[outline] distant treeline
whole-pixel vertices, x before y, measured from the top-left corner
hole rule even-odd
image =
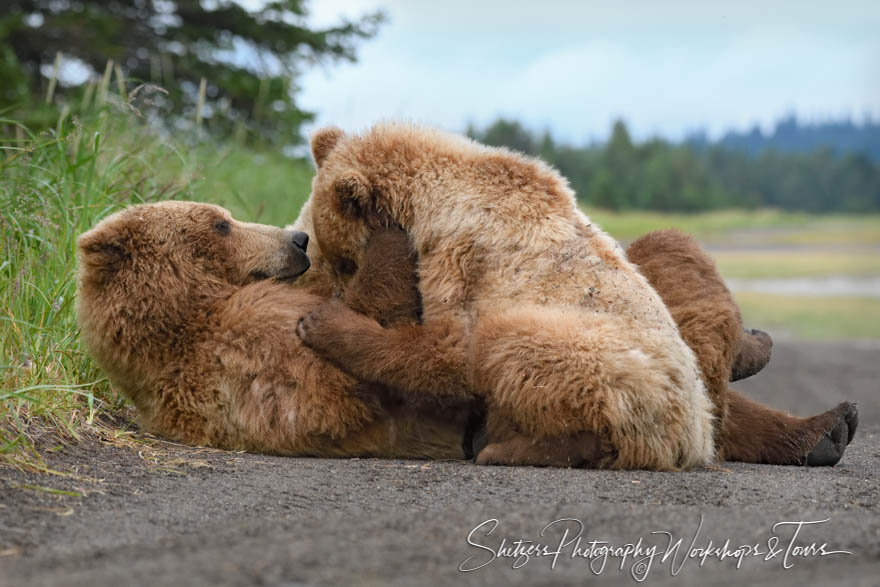
[[[728,132],[716,142],[710,142],[704,132],[694,133],[686,141],[696,146],[716,145],[756,155],[768,150],[807,153],[824,148],[829,148],[837,154],[864,153],[876,162],[880,162],[880,123],[869,119],[860,125],[848,120],[808,124],[800,123],[793,114],[779,120],[770,134],[764,134],[757,125],[747,132]]]
[[[794,211],[855,213],[880,210],[880,163],[864,152],[845,152],[828,147],[818,147],[806,152],[792,152],[769,145],[765,148],[739,149],[724,144],[694,141],[693,137],[678,145],[658,138],[634,144],[624,122],[616,122],[607,143],[578,146],[557,143],[549,132],[533,133],[516,121],[500,119],[484,129],[468,128],[468,134],[483,143],[508,147],[541,158],[555,166],[568,178],[580,201],[589,205],[611,209],[647,209],[661,211],[696,211],[726,208],[747,208],[770,207]]]

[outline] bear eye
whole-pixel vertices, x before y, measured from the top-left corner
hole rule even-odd
[[[219,220],[214,223],[214,227],[219,233],[224,235],[228,235],[230,231],[230,225],[228,221],[224,220]]]

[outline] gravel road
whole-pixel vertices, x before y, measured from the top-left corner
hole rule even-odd
[[[36,475],[0,468],[0,585],[305,585],[582,584],[588,581],[635,584],[637,576],[648,584],[879,585],[880,576],[880,346],[777,342],[769,368],[736,387],[761,400],[802,416],[823,411],[846,399],[859,402],[862,424],[839,466],[819,469],[731,464],[679,474],[521,468],[483,468],[460,462],[296,459],[182,448],[162,443],[134,449],[93,439],[51,454],[48,464],[76,476]],[[76,495],[49,493],[46,488]]]

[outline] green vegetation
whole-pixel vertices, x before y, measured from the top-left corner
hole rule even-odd
[[[296,105],[297,76],[308,67],[340,60],[354,61],[356,43],[375,34],[384,18],[380,11],[353,20],[343,19],[335,26],[318,29],[308,27],[305,0],[281,0],[251,4],[231,2],[105,0],[5,0],[0,7],[0,108],[20,120],[25,118],[32,128],[54,123],[59,109],[88,108],[90,104],[127,98],[141,84],[154,84],[163,88],[136,107],[162,121],[174,120],[176,125],[205,126],[216,135],[236,135],[288,144],[300,141],[300,125],[313,116]],[[107,93],[118,88],[120,96]]]
[[[612,210],[652,210],[670,212],[691,212],[735,208],[753,209],[769,208],[816,213],[847,213],[880,211],[880,163],[863,153],[836,154],[827,148],[805,153],[767,151],[754,155],[716,145],[674,144],[661,139],[653,139],[640,143],[633,142],[623,121],[615,122],[610,139],[603,145],[574,146],[558,144],[548,132],[538,137],[515,121],[500,119],[482,131],[471,127],[468,131],[471,136],[487,144],[502,145],[540,157],[557,167],[570,181],[582,204]]]
[[[746,279],[781,279],[785,278],[843,276],[859,277],[880,276],[880,254],[875,250],[832,250],[811,248],[807,249],[762,250],[720,250],[712,253],[724,277]]]
[[[41,462],[33,444],[45,428],[59,432],[62,438],[75,437],[83,427],[94,426],[96,414],[116,412],[125,406],[80,346],[73,310],[76,237],[105,215],[130,204],[173,198],[212,201],[228,207],[241,219],[283,224],[293,220],[310,190],[311,166],[306,162],[287,159],[276,152],[256,151],[237,145],[190,147],[149,131],[136,117],[114,115],[106,111],[86,121],[60,119],[52,130],[34,134],[16,121],[0,119],[0,247],[5,252],[0,265],[0,455],[10,462],[37,467]]]
[[[816,215],[767,209],[751,210],[732,209],[698,213],[668,213],[638,210],[619,212],[585,206],[585,213],[616,238],[627,243],[652,230],[677,228],[693,235],[708,245],[733,245],[750,247],[792,245],[820,246],[831,245],[842,246],[880,245],[880,214],[846,215]]]
[[[738,292],[735,297],[741,308],[746,323],[776,335],[784,335],[803,340],[826,341],[861,340],[877,340],[880,336],[880,299],[841,297],[811,297],[770,295],[750,292]]]
[[[127,409],[124,401],[117,395],[80,346],[73,311],[76,237],[106,215],[129,204],[172,198],[211,201],[228,207],[241,219],[284,225],[294,219],[309,192],[312,169],[308,162],[289,159],[272,150],[260,150],[234,142],[191,144],[156,131],[132,114],[121,114],[107,108],[80,121],[70,117],[59,118],[50,130],[34,134],[15,120],[0,120],[0,243],[4,252],[0,272],[0,460],[20,466],[41,467],[40,453],[89,429],[115,439],[119,429],[102,427],[101,421]],[[819,236],[819,245],[845,235],[848,243],[875,247],[880,242],[877,217],[820,217],[771,211],[726,211],[695,215],[638,212],[622,213],[590,209],[591,216],[618,238],[629,240],[652,229],[677,226],[719,246],[775,242],[779,237],[799,242]],[[813,339],[879,338],[878,300],[786,298],[754,294],[739,294],[747,319],[754,325]],[[880,270],[873,252],[852,253],[831,249],[806,255],[789,248],[768,253],[726,248],[717,253],[723,270],[731,276],[848,274],[877,274]]]
[[[190,184],[188,199],[215,203],[228,208],[238,219],[284,226],[293,221],[309,195],[314,171],[311,163],[298,159],[291,159],[273,150],[253,150],[241,146],[221,147],[219,151],[212,145],[206,145],[181,155],[189,161],[188,167],[193,170],[195,183]]]

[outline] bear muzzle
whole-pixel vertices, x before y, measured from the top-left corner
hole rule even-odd
[[[291,239],[294,245],[300,248],[304,252],[306,252],[309,240],[309,237],[307,233],[298,231],[291,231],[292,235]]]
[[[306,253],[309,237],[305,232],[295,231],[289,231],[291,234],[288,240],[287,254],[287,258],[283,272],[277,278],[283,280],[294,280],[307,271],[310,267],[310,259]]]

